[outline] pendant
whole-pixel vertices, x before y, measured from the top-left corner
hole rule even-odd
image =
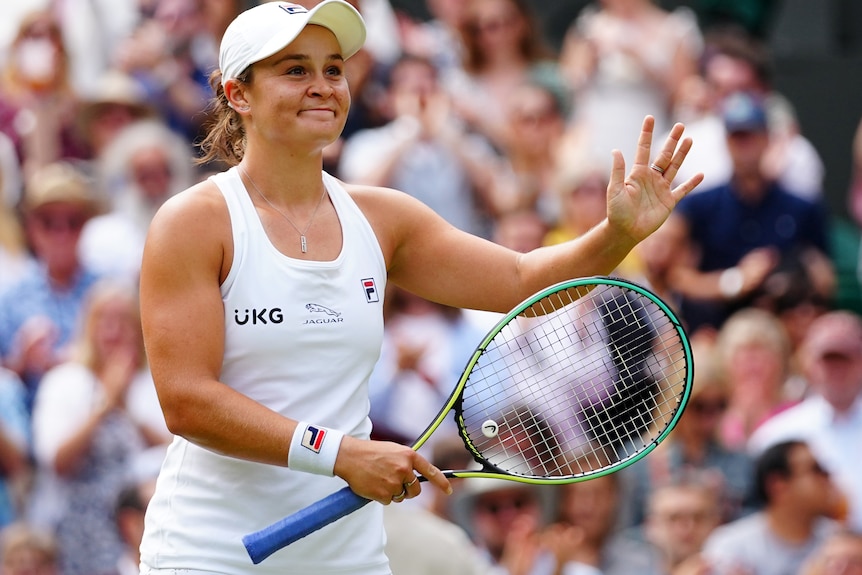
[[[307,246],[306,237],[302,234],[300,238],[301,240],[301,252],[306,254],[307,250]]]

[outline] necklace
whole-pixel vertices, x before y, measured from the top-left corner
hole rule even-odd
[[[243,168],[239,167],[240,172],[248,179],[252,186],[258,194],[269,206],[286,220],[300,235],[301,253],[307,253],[307,246],[306,233],[310,227],[326,195],[326,191],[325,186],[322,194],[309,219],[304,230],[300,230],[288,216],[274,205],[261,191],[247,172]]]

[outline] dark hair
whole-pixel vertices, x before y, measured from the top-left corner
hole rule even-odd
[[[246,135],[244,126],[240,115],[234,110],[230,106],[222,86],[222,72],[217,69],[209,76],[209,83],[212,90],[215,95],[211,101],[209,107],[211,114],[206,126],[207,134],[199,144],[202,153],[196,160],[196,164],[207,164],[213,162],[222,161],[232,166],[238,164],[243,159],[246,143]],[[252,71],[250,67],[237,76],[237,80],[248,85],[252,80]]]
[[[719,55],[723,55],[729,58],[746,63],[754,72],[757,79],[765,89],[772,86],[773,78],[773,61],[765,45],[742,29],[735,27],[723,27],[709,33],[705,39],[706,46],[701,59],[701,68],[704,73],[712,58]]]
[[[771,479],[776,476],[784,478],[789,477],[791,471],[789,462],[791,453],[797,448],[807,446],[805,442],[798,440],[790,440],[775,444],[766,449],[757,459],[755,463],[755,479],[753,487],[755,499],[758,503],[768,505],[771,501],[771,496],[768,484]]]
[[[140,489],[137,484],[130,484],[123,487],[118,494],[115,504],[115,513],[119,513],[125,510],[145,511],[146,505],[141,496]]]
[[[394,76],[399,72],[401,68],[413,64],[426,67],[431,72],[435,79],[439,79],[439,72],[433,61],[429,58],[421,55],[410,53],[405,53],[400,56],[384,70],[383,82],[383,86],[387,88],[391,88],[393,83]]]
[[[545,42],[543,34],[535,14],[526,0],[506,0],[513,5],[525,24],[526,32],[519,45],[519,51],[528,62],[533,63],[552,58],[554,54]],[[460,30],[464,49],[463,68],[470,73],[476,73],[482,70],[486,64],[485,58],[481,51],[476,40],[477,36],[476,24],[468,20]]]

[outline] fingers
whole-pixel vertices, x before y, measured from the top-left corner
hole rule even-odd
[[[673,181],[690,150],[693,143],[691,138],[682,139],[685,128],[683,124],[677,123],[673,126],[660,151],[652,161],[651,158],[651,150],[654,125],[654,119],[651,115],[644,119],[642,130],[639,138],[634,165],[647,166],[658,172],[669,182]],[[698,175],[678,187],[679,193],[674,195],[683,196],[700,183],[703,177]]]
[[[662,170],[668,181],[672,181],[682,162],[691,147],[692,143],[690,138],[684,139],[680,145],[680,140],[684,131],[684,127],[681,123],[677,123],[672,128],[661,150],[652,163]]]
[[[690,192],[694,189],[703,181],[704,177],[703,173],[698,173],[682,184],[679,185],[672,190],[672,194],[676,202],[678,202]]]
[[[653,132],[655,121],[653,117],[649,115],[645,117],[642,126],[642,130],[639,137],[635,154],[634,163],[635,166],[639,165],[646,166],[649,164],[651,155],[651,147]]]
[[[450,482],[440,470],[431,464],[421,456],[414,452],[414,460],[413,469],[415,470],[402,480],[401,491],[393,495],[391,501],[397,503],[418,496],[422,491],[421,487],[420,476],[447,494],[451,494],[452,490]],[[415,475],[417,471],[420,475]]]
[[[625,161],[622,153],[619,149],[612,150],[612,167],[608,187],[608,197],[611,197],[614,190],[621,189],[624,185],[626,176],[625,169]]]
[[[438,468],[434,466],[423,457],[417,454],[414,469],[427,479],[430,483],[448,495],[452,493],[452,487],[449,481],[445,476]]]

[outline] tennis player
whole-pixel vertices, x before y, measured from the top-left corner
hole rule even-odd
[[[142,548],[143,574],[214,573],[388,575],[381,505],[370,505],[253,565],[241,538],[347,485],[358,494],[384,504],[417,496],[421,489],[415,474],[426,475],[435,489],[452,490],[440,471],[407,446],[369,440],[367,381],[379,354],[383,329],[382,298],[389,280],[423,297],[452,306],[505,312],[542,287],[573,277],[609,273],[633,247],[666,219],[677,202],[700,182],[700,174],[671,190],[671,183],[692,144],[678,124],[650,165],[653,119],[646,118],[632,169],[626,177],[623,156],[616,151],[608,194],[608,219],[576,241],[521,254],[455,229],[423,204],[395,190],[346,185],[322,171],[322,150],[339,137],[351,105],[344,63],[364,45],[365,26],[359,13],[343,0],[326,0],[310,10],[284,2],[267,2],[241,13],[228,27],[221,42],[219,69],[212,75],[217,121],[203,144],[206,159],[220,159],[233,166],[167,201],[153,220],[145,250],[141,281],[142,311],[148,356],[167,422],[176,438],[169,448],[147,516]]]

